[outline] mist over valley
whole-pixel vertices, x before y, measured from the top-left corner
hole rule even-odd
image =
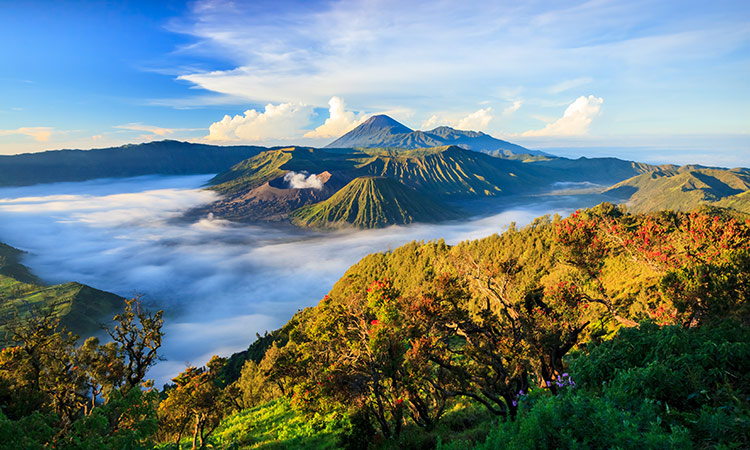
[[[202,188],[212,175],[189,176],[149,176],[0,188],[0,235],[4,242],[27,252],[22,262],[46,283],[61,283],[73,280],[126,297],[140,294],[151,309],[165,309],[164,361],[153,367],[151,374],[159,383],[166,382],[188,363],[203,364],[214,354],[228,355],[248,347],[258,333],[274,330],[284,324],[299,309],[316,305],[348,267],[369,253],[389,250],[410,241],[443,239],[450,244],[503,232],[512,221],[522,226],[540,215],[558,213],[565,216],[575,209],[600,203],[601,197],[562,195],[484,200],[483,216],[439,224],[416,224],[369,230],[347,230],[327,233],[297,229],[285,222],[242,224],[206,217],[194,221],[183,218],[184,212],[216,200],[218,194]]]

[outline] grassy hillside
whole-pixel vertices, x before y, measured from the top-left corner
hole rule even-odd
[[[293,224],[304,227],[321,228],[339,228],[351,226],[358,228],[376,228],[390,225],[445,220],[459,216],[450,209],[407,187],[393,179],[381,177],[359,177],[352,181],[328,199],[322,202],[304,207],[291,213],[290,218]]]
[[[0,345],[2,345],[4,327],[16,314],[22,320],[30,315],[33,311],[50,309],[54,314],[62,319],[62,323],[77,334],[88,335],[99,330],[99,325],[114,311],[121,309],[123,303],[122,298],[114,294],[98,290],[82,284],[74,282],[50,286],[45,286],[24,266],[19,261],[20,251],[5,244],[0,244]]]
[[[620,448],[625,449],[750,448],[750,222],[737,219],[738,212],[709,207],[689,213],[663,211],[633,215],[607,203],[563,217],[540,217],[526,227],[459,244],[413,242],[385,252],[368,255],[349,269],[317,306],[298,311],[282,329],[267,335],[229,360],[215,356],[203,367],[188,367],[161,391],[137,389],[143,378],[136,378],[127,390],[108,389],[90,414],[80,406],[80,394],[123,383],[127,351],[142,342],[160,346],[161,314],[137,319],[149,335],[139,336],[139,324],[122,322],[136,342],[117,340],[113,345],[72,347],[61,334],[40,330],[0,355],[1,448],[219,448],[232,449],[331,448],[385,450],[458,449]],[[65,420],[58,415],[60,400],[71,406]]]
[[[684,166],[679,168],[661,170],[640,175],[621,182],[604,192],[620,199],[627,199],[628,207],[635,212],[645,212],[666,209],[681,211],[688,211],[702,205],[711,205],[729,207],[743,211],[750,211],[746,192],[750,189],[750,169],[719,169],[696,166]]]

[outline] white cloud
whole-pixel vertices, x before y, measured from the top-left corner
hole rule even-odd
[[[366,115],[362,113],[356,113],[346,110],[346,106],[343,100],[337,96],[333,96],[329,101],[329,117],[324,124],[305,134],[304,137],[309,138],[337,138],[344,134],[363,122],[366,119]]]
[[[513,104],[505,108],[502,113],[503,117],[507,117],[511,115],[516,111],[522,106],[522,101],[518,100],[513,102]]]
[[[12,130],[0,130],[0,136],[15,135],[23,135],[31,137],[35,140],[39,142],[47,142],[52,134],[53,128],[51,127],[22,127]]]
[[[491,113],[493,108],[489,107],[487,108],[480,109],[455,122],[455,128],[462,130],[472,130],[477,131],[485,129],[494,117]]]
[[[262,142],[287,139],[299,137],[302,133],[301,129],[309,123],[314,108],[302,103],[285,103],[274,105],[269,103],[262,113],[254,109],[248,110],[242,115],[236,115],[232,117],[226,114],[221,121],[215,122],[209,127],[209,134],[204,139],[211,141],[235,141]]]
[[[566,109],[562,117],[551,123],[548,123],[543,129],[526,131],[520,136],[569,136],[586,135],[593,118],[599,113],[603,99],[590,95],[588,97],[584,96],[579,97],[570,105]]]

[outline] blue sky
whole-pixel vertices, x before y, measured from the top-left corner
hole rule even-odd
[[[168,138],[224,145],[242,143],[324,145],[372,114],[386,113],[414,129],[429,129],[439,125],[478,130],[533,148],[553,148],[566,155],[609,155],[646,161],[750,166],[750,4],[742,1],[653,1],[517,2],[392,1],[118,2],[0,2],[0,154],[67,148],[91,148]]]

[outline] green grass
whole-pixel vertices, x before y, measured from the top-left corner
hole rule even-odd
[[[292,408],[288,399],[281,398],[256,407],[236,413],[225,419],[211,437],[211,441],[220,446],[228,446],[233,443],[232,448],[243,449],[291,449],[310,450],[319,449],[323,450],[337,448],[340,433],[348,431],[348,419],[336,413],[308,418],[298,413]]]

